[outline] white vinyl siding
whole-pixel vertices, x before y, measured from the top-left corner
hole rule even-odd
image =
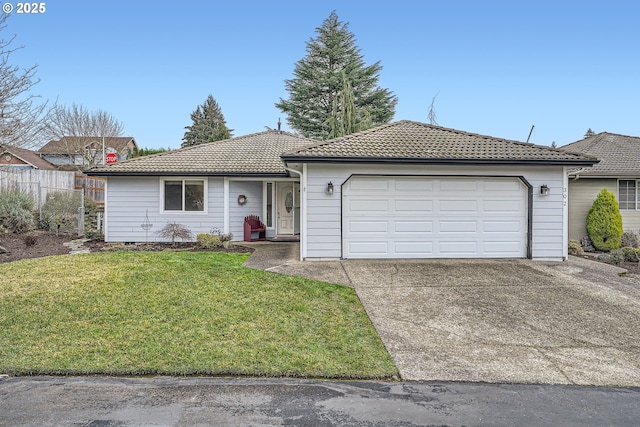
[[[467,177],[476,176],[484,178],[491,177],[516,177],[523,176],[532,186],[532,206],[526,208],[532,210],[532,226],[531,249],[533,259],[546,260],[562,260],[566,255],[565,238],[566,228],[563,192],[564,188],[564,167],[516,166],[493,167],[487,166],[434,166],[412,165],[368,165],[356,164],[332,165],[307,163],[305,197],[306,233],[303,248],[303,258],[308,259],[338,259],[342,257],[342,187],[352,175],[385,175],[392,176],[407,175],[436,177],[443,176]],[[540,187],[544,183],[550,188],[550,195],[540,196]],[[334,193],[330,195],[326,193],[326,186],[330,180],[334,185]]]
[[[223,178],[213,177],[203,178],[207,180],[206,213],[198,212],[162,212],[161,181],[159,177],[148,177],[144,176],[130,177],[116,177],[112,176],[107,178],[107,184],[105,192],[105,240],[109,242],[132,242],[161,241],[156,232],[170,222],[175,222],[187,226],[195,236],[200,233],[208,233],[214,227],[223,228]],[[140,226],[147,216],[152,226],[148,233]]]
[[[242,241],[244,238],[244,217],[251,215],[257,215],[264,223],[263,214],[263,181],[238,181],[230,180],[229,185],[229,230],[233,235],[233,241]],[[246,198],[246,202],[243,206],[238,203],[238,197],[243,194]]]

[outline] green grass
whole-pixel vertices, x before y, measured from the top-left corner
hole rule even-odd
[[[352,288],[333,284],[250,269],[242,266],[248,255],[208,252],[117,252],[42,258],[0,264],[0,373],[15,375],[53,374],[58,375],[104,374],[115,375],[163,374],[170,375],[210,375],[287,376],[335,378],[389,378],[398,372]]]

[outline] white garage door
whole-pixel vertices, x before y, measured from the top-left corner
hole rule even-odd
[[[353,176],[342,186],[343,208],[343,258],[521,258],[527,256],[527,191],[525,186],[518,178],[505,178],[390,177]]]

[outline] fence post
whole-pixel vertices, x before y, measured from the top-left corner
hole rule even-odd
[[[41,193],[42,191],[40,182],[38,180],[37,187],[37,193],[38,191],[37,200],[38,204],[39,222],[41,225],[43,221],[42,210],[42,200]]]

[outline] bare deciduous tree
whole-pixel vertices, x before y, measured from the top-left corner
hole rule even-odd
[[[85,107],[74,103],[70,107],[64,106],[57,106],[53,108],[47,129],[47,135],[52,140],[59,140],[61,151],[69,157],[79,159],[75,164],[80,168],[96,166],[101,163],[103,158],[101,139],[121,136],[124,132],[124,125],[109,113],[102,110],[90,111]]]
[[[15,37],[5,38],[0,35],[0,143],[25,148],[30,148],[39,143],[50,111],[47,102],[36,102],[40,97],[31,93],[32,88],[40,81],[35,77],[37,65],[24,68],[10,64],[11,54],[23,47],[12,47]],[[0,33],[5,33],[9,14],[1,13],[0,18]]]

